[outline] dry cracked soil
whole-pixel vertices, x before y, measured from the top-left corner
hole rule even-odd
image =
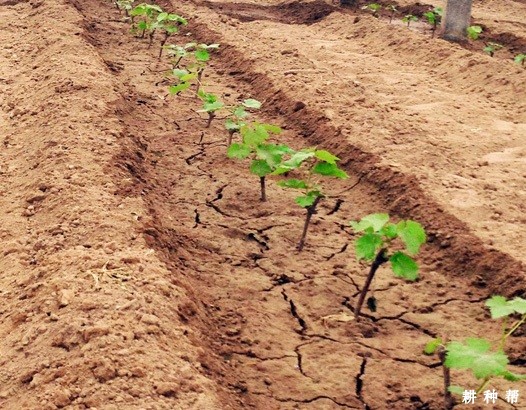
[[[227,0],[159,1],[162,8],[188,17],[189,24],[169,41],[180,45],[190,41],[221,44],[205,70],[202,87],[230,104],[252,97],[264,103],[253,119],[282,127],[279,140],[295,148],[315,146],[335,152],[350,178],[331,182],[312,222],[304,252],[295,251],[306,212],[294,204],[294,194],[268,181],[268,202],[259,202],[259,183],[242,162],[226,158],[227,136],[220,115],[208,127],[195,94],[169,95],[168,57],[158,59],[159,35],[151,45],[130,33],[130,21],[108,0],[0,0],[0,409],[96,409],[100,410],[155,409],[371,409],[443,409],[443,379],[439,358],[422,354],[423,345],[437,336],[450,340],[498,335],[501,323],[491,320],[483,302],[493,294],[526,297],[526,69],[512,62],[513,55],[526,52],[525,1],[475,0],[472,20],[485,29],[480,40],[456,45],[434,37],[422,21],[407,26],[399,19],[408,13],[419,15],[442,2],[424,4],[401,0],[393,22],[385,11],[377,18],[361,8],[364,2],[346,8],[327,1]],[[353,310],[367,273],[367,264],[356,261],[350,222],[373,212],[388,212],[396,220],[410,218],[423,223],[429,238],[419,258],[421,279],[406,284],[382,266],[370,289],[377,306],[365,308],[362,320],[354,321]],[[454,405],[459,409],[526,409],[526,390],[522,382],[518,404],[507,403],[503,394],[513,383],[497,380],[489,386],[501,392],[496,404]],[[506,345],[512,370],[525,373],[526,333],[523,325]],[[467,372],[453,371],[454,384],[475,387],[478,382]],[[491,58],[480,50],[490,40],[506,46]]]

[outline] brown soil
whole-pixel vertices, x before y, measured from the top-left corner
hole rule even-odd
[[[489,319],[483,301],[492,294],[525,296],[526,103],[525,70],[508,61],[432,38],[418,25],[411,29],[370,16],[361,10],[339,8],[329,2],[219,1],[160,4],[189,18],[190,39],[222,43],[205,75],[205,88],[231,103],[249,97],[265,101],[259,120],[281,125],[285,130],[281,140],[297,148],[316,145],[336,152],[351,179],[330,184],[330,194],[314,217],[305,251],[295,252],[305,212],[293,205],[294,195],[268,183],[268,203],[259,203],[258,181],[246,172],[245,164],[226,159],[226,135],[219,118],[207,130],[193,94],[170,97],[162,73],[168,64],[156,60],[158,49],[129,34],[129,25],[109,1],[95,0],[0,1],[0,130],[1,254],[0,409],[338,409],[440,409],[442,378],[438,359],[421,354],[424,343],[437,336],[459,339],[498,332],[500,324]],[[389,212],[396,219],[409,217],[424,223],[430,239],[421,256],[421,281],[403,284],[382,267],[371,288],[378,305],[376,312],[365,309],[362,322],[352,321],[352,311],[368,267],[355,261],[348,221],[379,210]],[[513,2],[516,12],[490,1],[475,5],[474,15],[502,42],[525,38],[515,14],[526,11],[523,3]],[[524,373],[526,337],[522,328],[508,347],[513,370]],[[453,372],[454,384],[476,387],[474,380],[465,372]],[[494,409],[526,408],[525,397],[513,407],[501,399]],[[492,385],[502,393],[513,385],[498,381]],[[189,38],[182,34],[174,40],[183,44]]]

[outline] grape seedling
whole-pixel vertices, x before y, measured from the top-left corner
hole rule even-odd
[[[382,264],[390,262],[394,275],[414,282],[418,277],[418,265],[411,256],[417,255],[421,246],[426,240],[426,235],[422,226],[417,222],[410,220],[403,220],[396,224],[390,223],[388,214],[381,213],[367,215],[358,222],[353,221],[349,223],[355,232],[363,232],[362,236],[358,238],[355,245],[357,258],[372,261],[372,264],[354,311],[356,320],[359,320],[361,310],[366,295],[377,270]],[[398,237],[405,246],[405,252],[401,251],[390,252],[393,243]]]
[[[516,55],[514,58],[514,62],[517,64],[522,64],[520,65],[524,66],[526,62],[526,54],[521,53],[521,54]]]
[[[189,88],[191,80],[196,80],[196,94],[198,94],[202,83],[202,79],[205,69],[210,58],[210,52],[219,48],[219,44],[212,44],[208,45],[203,43],[198,43],[192,42],[181,46],[172,44],[164,47],[168,50],[167,53],[170,57],[174,75],[179,79],[179,83],[172,87],[171,93],[176,93]],[[182,62],[186,59],[190,59],[183,70],[180,69]],[[178,74],[183,75],[189,75],[183,80]]]
[[[423,15],[427,20],[430,25],[432,26],[432,37],[434,37],[437,27],[441,20],[443,12],[442,8],[438,7],[437,7],[432,10],[425,13]]]
[[[410,14],[405,16],[404,17],[403,19],[402,17],[402,21],[405,23],[407,23],[407,27],[409,27],[411,22],[415,22],[418,21],[418,17]]]
[[[218,111],[224,107],[224,103],[214,94],[205,92],[200,90],[198,93],[199,98],[203,101],[203,105],[201,110],[198,110],[198,112],[206,112],[208,115],[208,119],[205,128],[209,128],[213,120],[216,116],[217,111]]]
[[[150,4],[142,3],[133,8],[130,12],[130,15],[132,19],[132,32],[140,31],[140,38],[144,38],[147,31],[151,33],[149,35],[150,39],[150,43],[153,36],[152,30],[154,31],[153,25],[158,15],[164,11],[159,6]],[[136,18],[140,18],[140,21],[136,23]]]
[[[293,171],[299,168],[304,164],[308,164],[308,176],[304,179],[289,179],[278,182],[278,185],[285,188],[298,189],[302,191],[302,195],[295,198],[295,202],[307,211],[306,218],[302,234],[297,248],[300,252],[303,248],[305,243],[309,225],[312,217],[316,212],[316,208],[318,204],[325,196],[321,182],[319,177],[334,177],[342,179],[348,178],[347,174],[337,166],[338,157],[325,150],[317,150],[312,148],[308,148],[295,153],[287,160],[282,162],[272,174],[279,175]]]
[[[293,154],[294,150],[285,145],[266,144],[271,134],[277,134],[281,133],[281,129],[275,125],[256,123],[246,124],[241,126],[239,131],[242,137],[242,143],[235,143],[229,146],[226,154],[229,158],[244,159],[251,157],[250,172],[258,176],[260,180],[261,196],[260,200],[264,203],[267,199],[266,194],[266,177],[274,171],[282,161],[283,156],[287,154]]]
[[[246,109],[253,110],[257,110],[261,108],[261,104],[258,100],[252,99],[246,99],[240,104],[236,106],[230,108],[231,114],[225,121],[225,127],[228,132],[228,139],[227,146],[229,147],[232,143],[233,135],[239,132],[242,126],[246,125],[245,120],[248,117],[249,113]]]
[[[450,369],[466,369],[471,371],[477,380],[481,380],[480,385],[476,390],[477,394],[483,391],[493,378],[503,378],[511,382],[526,380],[526,374],[515,374],[508,369],[509,359],[504,350],[509,337],[526,322],[526,300],[519,297],[509,300],[502,296],[493,296],[485,304],[490,310],[492,319],[503,319],[502,331],[496,343],[484,338],[467,338],[462,342],[452,341],[448,343],[444,343],[441,338],[434,339],[425,345],[424,353],[428,355],[438,353],[444,369],[444,376],[446,409],[451,409],[453,405],[450,393],[462,394],[464,391],[463,387],[450,385]],[[510,325],[509,321],[512,316],[517,316],[517,320]]]
[[[388,5],[387,8],[390,12],[389,19],[389,23],[391,24],[396,12],[397,12],[397,9],[395,5],[391,4],[392,5]]]
[[[379,13],[382,7],[380,4],[376,3],[371,3],[362,7],[362,9],[366,10],[371,11],[373,16],[378,18],[379,17]]]
[[[469,26],[466,30],[468,37],[473,40],[477,40],[482,32],[482,27],[478,26]]]
[[[500,44],[492,42],[488,42],[484,48],[483,51],[488,54],[489,54],[490,57],[493,57],[495,52],[503,48],[504,47]]]

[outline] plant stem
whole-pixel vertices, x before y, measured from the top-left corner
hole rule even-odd
[[[150,48],[153,42],[153,40],[155,33],[156,30],[154,30],[150,32],[149,37],[149,41],[148,48]]]
[[[526,313],[520,320],[515,323],[509,331],[505,334],[504,338],[507,338],[525,322],[526,322]]]
[[[261,177],[260,177],[261,195],[261,200],[262,202],[266,202],[267,201],[266,192],[265,180],[265,176]]]
[[[446,358],[446,351],[443,346],[439,348],[438,355],[440,359],[442,366],[443,371],[444,389],[444,409],[449,410],[453,409],[453,399],[450,391],[449,390],[451,377],[450,379],[450,369],[444,365]]]
[[[201,81],[204,69],[199,69],[197,73],[197,81],[196,94],[199,94],[200,87],[201,85]]]
[[[236,131],[232,130],[228,130],[229,134],[227,144],[227,148],[232,144],[233,136],[234,135]]]
[[[476,391],[476,394],[478,394],[484,390],[484,389],[488,384],[490,380],[490,377],[485,377],[482,383]]]
[[[502,351],[504,350],[507,336],[507,330],[506,332],[508,321],[508,317],[506,316],[503,321],[502,326],[502,334],[499,346]]]
[[[208,118],[207,124],[206,124],[205,128],[210,128],[212,122],[216,115],[215,112],[211,111],[209,112],[208,113],[209,117]]]
[[[310,221],[312,217],[316,212],[316,207],[319,202],[322,198],[322,196],[321,196],[316,197],[316,198],[311,206],[307,207],[307,213],[302,235],[297,247],[298,251],[302,251],[302,250],[304,246]]]
[[[356,322],[359,321],[360,313],[367,293],[377,270],[382,264],[388,261],[386,254],[387,248],[382,248],[377,254],[372,264],[364,285],[360,294],[360,296],[354,312]]]
[[[163,51],[163,48],[167,41],[169,36],[168,32],[166,32],[165,31],[163,40],[161,41],[160,50],[158,57],[158,60],[161,60],[162,55]]]

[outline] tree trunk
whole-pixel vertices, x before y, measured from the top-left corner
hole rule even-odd
[[[467,35],[466,31],[470,24],[471,14],[472,0],[446,0],[445,14],[442,23],[442,30],[441,37],[447,40],[459,42],[466,39]]]

